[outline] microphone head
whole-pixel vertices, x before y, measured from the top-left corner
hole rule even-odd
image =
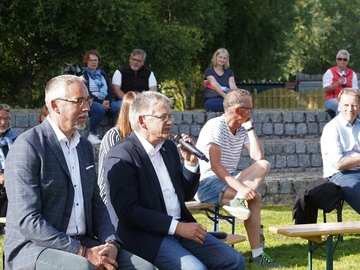
[[[181,140],[181,135],[180,134],[172,133],[171,134],[172,139],[173,137],[174,142],[179,143],[180,138]]]

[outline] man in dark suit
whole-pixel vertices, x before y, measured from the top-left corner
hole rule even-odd
[[[123,244],[116,234],[105,206],[100,198],[96,178],[93,151],[90,143],[76,131],[84,129],[90,106],[92,101],[82,78],[70,75],[61,75],[50,80],[45,89],[45,101],[50,113],[42,124],[21,134],[10,150],[6,162],[5,177],[7,181],[7,189],[9,201],[4,251],[5,259],[5,269],[116,269],[119,265],[120,269],[155,269],[151,264],[136,256],[122,249]]]
[[[196,221],[185,206],[185,201],[192,199],[198,187],[199,171],[197,157],[178,145],[184,160],[184,165],[181,164],[179,154],[174,143],[169,140],[170,130],[174,117],[171,113],[171,101],[165,96],[156,92],[147,91],[137,95],[130,107],[129,118],[133,132],[110,149],[105,161],[104,175],[108,177],[110,184],[110,196],[112,204],[119,219],[117,231],[129,251],[151,262],[159,269],[245,269],[244,259],[240,253],[208,234],[205,227]],[[183,134],[182,139],[189,143],[193,142],[188,136]]]

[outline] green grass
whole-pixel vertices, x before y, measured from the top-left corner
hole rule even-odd
[[[292,217],[292,206],[266,206],[262,208],[261,217],[264,228],[265,244],[266,252],[277,261],[286,267],[282,269],[294,270],[292,269],[302,270],[307,269],[307,240],[282,236],[268,231],[269,226],[293,224]],[[359,250],[360,250],[360,234],[344,235],[344,241],[338,244],[334,256],[334,269],[358,269],[360,262]],[[260,268],[248,263],[250,251],[249,241],[245,241],[234,246],[234,248],[244,255],[247,263],[246,270],[253,270]],[[360,216],[346,204],[343,211],[343,221],[360,221]],[[213,222],[207,218],[203,211],[194,211],[193,214],[198,221],[207,227],[209,231],[213,230]],[[325,258],[314,254],[313,261],[313,270],[326,269]],[[232,232],[230,224],[225,221],[220,221],[220,231]],[[241,234],[246,236],[246,232],[242,223],[236,223],[236,234]],[[328,222],[336,221],[336,212],[331,212],[327,217]],[[0,254],[2,254],[3,240],[3,236],[0,236]],[[322,213],[320,210],[318,220],[322,221]],[[2,264],[2,256],[0,256],[0,267]]]
[[[307,255],[308,241],[300,238],[293,238],[271,233],[268,229],[270,226],[294,224],[292,217],[292,206],[264,206],[261,212],[261,220],[264,227],[265,245],[266,253],[278,262],[286,267],[281,269],[294,270],[307,269],[308,261]],[[358,269],[360,262],[359,249],[360,251],[360,234],[344,235],[344,241],[339,243],[334,254],[334,269]],[[250,246],[248,240],[233,246],[246,258],[246,269],[251,270],[260,269],[256,265],[248,263],[250,254]],[[349,206],[345,205],[343,211],[343,221],[360,221],[360,216]],[[207,227],[209,231],[213,230],[213,222],[207,218],[203,211],[197,211],[192,213],[198,221]],[[313,259],[313,270],[326,269],[326,263],[325,258],[314,254]],[[231,225],[225,221],[220,221],[219,231],[231,232]],[[237,223],[235,233],[247,236],[243,223]],[[327,222],[336,222],[336,211],[327,215]],[[322,211],[319,211],[318,221],[322,223]],[[321,255],[320,249],[316,252]]]

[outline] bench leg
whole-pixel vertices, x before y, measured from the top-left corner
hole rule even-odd
[[[326,241],[326,270],[333,270],[333,237],[332,235],[329,235]]]
[[[312,246],[312,242],[310,241],[308,241],[308,270],[312,270],[312,252],[313,254]]]
[[[334,252],[333,245],[333,235],[329,235],[326,241],[320,243],[316,243],[309,240],[308,243],[308,270],[312,270],[312,261],[313,253],[316,249],[321,248],[323,251],[324,249],[322,248],[324,244],[326,248],[325,253],[326,251],[326,270],[333,270],[333,256]]]

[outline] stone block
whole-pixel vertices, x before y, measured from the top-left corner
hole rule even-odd
[[[265,123],[263,124],[263,128],[262,130],[263,134],[268,135],[274,134],[273,133],[273,124],[269,123]]]
[[[296,130],[296,134],[299,135],[306,135],[307,133],[307,124],[305,123],[299,123],[298,125],[297,123]]]
[[[293,111],[294,122],[297,123],[301,123],[305,122],[305,116],[303,111],[295,111],[294,113]]]
[[[299,165],[298,160],[298,156],[296,155],[288,155],[286,159],[287,161],[287,166],[290,167],[298,167]]]
[[[279,189],[278,193],[283,194],[291,194],[293,190],[293,188],[292,181],[290,180],[282,180],[284,181],[279,181]]]
[[[265,183],[267,192],[269,194],[276,194],[278,193],[279,185],[279,181],[273,180],[267,181],[267,180],[262,183]]]

